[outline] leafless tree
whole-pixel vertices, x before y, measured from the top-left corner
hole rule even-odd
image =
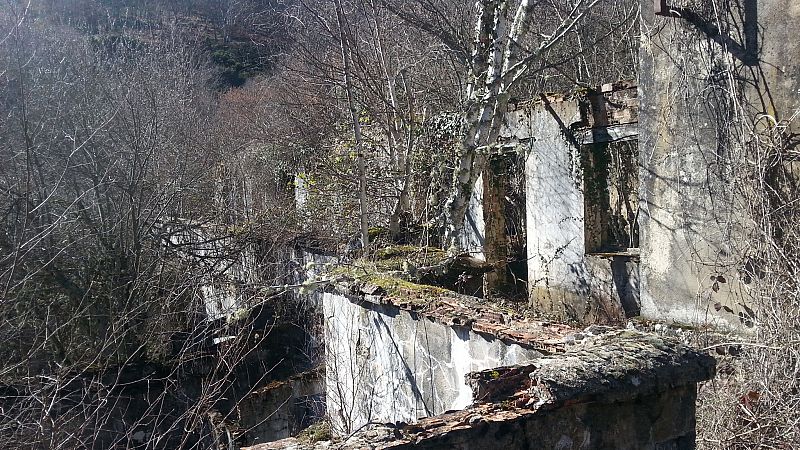
[[[269,327],[254,331],[248,308],[261,307],[280,292],[263,288],[285,280],[285,258],[276,242],[292,237],[291,211],[284,211],[285,186],[264,187],[257,171],[243,170],[243,159],[263,157],[271,150],[225,121],[213,90],[213,74],[206,58],[177,35],[167,38],[135,33],[87,35],[49,20],[31,20],[35,13],[30,4],[9,1],[0,14],[0,142],[0,224],[0,317],[4,342],[0,372],[0,434],[3,448],[209,448],[232,445],[235,405],[222,401],[236,388],[232,381],[269,332]],[[236,298],[234,306],[215,318],[207,292],[216,286]],[[256,254],[268,254],[256,275],[248,278]],[[268,376],[271,367],[262,367],[257,378]],[[225,338],[224,344],[212,345],[213,338]],[[227,154],[235,141],[236,155]],[[242,211],[231,215],[228,206]]]

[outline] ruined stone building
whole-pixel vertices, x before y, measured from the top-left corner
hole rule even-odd
[[[560,317],[585,321],[620,321],[633,316],[697,325],[745,328],[753,326],[753,313],[744,294],[752,280],[753,259],[748,261],[746,244],[752,238],[747,223],[747,199],[740,183],[753,134],[776,125],[791,140],[797,125],[791,121],[800,106],[798,95],[797,45],[787,34],[800,11],[800,6],[791,1],[757,1],[725,2],[715,10],[706,2],[648,0],[642,1],[642,38],[639,82],[620,82],[560,95],[549,95],[521,104],[507,114],[503,143],[524,155],[525,180],[528,290],[531,303]],[[469,211],[466,245],[480,256],[483,228],[479,183]],[[789,171],[794,171],[792,154],[784,155]]]
[[[663,337],[595,326],[585,329],[558,324],[558,319],[623,324],[631,317],[690,325],[745,330],[754,326],[753,313],[745,294],[754,281],[746,247],[750,239],[747,199],[736,180],[748,154],[748,139],[763,128],[779,128],[790,141],[795,139],[797,124],[791,121],[800,109],[799,43],[790,33],[800,17],[800,4],[790,0],[742,0],[721,5],[689,0],[641,0],[642,38],[639,81],[612,82],[594,89],[551,95],[520,103],[507,113],[502,146],[523,156],[525,184],[525,237],[528,294],[531,304],[555,321],[533,321],[475,299],[457,295],[430,294],[422,303],[358,284],[321,294],[326,340],[326,407],[334,427],[348,437],[343,448],[562,448],[694,449],[694,407],[697,383],[714,376],[714,360]],[[464,245],[475,255],[482,255],[483,227],[480,180],[469,207]],[[253,448],[332,448],[329,443],[293,439]]]
[[[714,357],[687,348],[674,338],[596,325],[584,330],[565,325],[522,317],[469,297],[443,293],[412,300],[406,296],[380,292],[363,285],[344,284],[321,295],[325,318],[325,399],[327,415],[336,443],[313,434],[256,445],[251,450],[281,449],[372,448],[486,449],[499,445],[512,449],[592,448],[637,449],[692,449],[695,441],[695,404],[697,383],[714,376]],[[296,400],[289,391],[283,393],[287,405]]]

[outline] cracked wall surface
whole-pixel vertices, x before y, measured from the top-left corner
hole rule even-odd
[[[715,359],[688,348],[673,339],[629,330],[612,330],[607,327],[593,327],[564,342],[562,352],[532,359],[524,365],[497,368],[471,373],[467,377],[473,392],[474,403],[463,409],[409,423],[371,424],[339,440],[315,442],[293,439],[254,447],[250,450],[293,449],[301,450],[324,449],[447,449],[474,450],[491,448],[516,449],[556,449],[687,450],[695,448],[695,415],[696,383],[714,377]]]
[[[464,377],[468,372],[506,365],[519,364],[541,355],[540,351],[514,343],[507,343],[462,326],[449,326],[425,317],[421,313],[369,301],[353,302],[351,298],[337,293],[324,293],[323,306],[325,316],[327,409],[335,429],[346,432],[356,429],[369,422],[411,422],[447,411],[466,407],[472,400],[470,388],[465,384]]]

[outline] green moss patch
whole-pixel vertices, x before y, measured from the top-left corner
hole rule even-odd
[[[394,276],[378,273],[374,273],[360,279],[366,283],[373,284],[382,288],[387,292],[388,297],[400,299],[414,303],[428,303],[437,299],[442,296],[446,296],[451,292],[446,289],[434,286],[418,284]]]
[[[331,275],[338,276],[343,275],[353,280],[354,284],[363,286],[372,285],[380,287],[393,302],[398,304],[405,303],[422,306],[430,304],[440,298],[449,296],[452,292],[444,288],[428,285],[415,283],[402,278],[403,270],[394,270],[392,266],[388,268],[376,261],[357,260],[351,265],[345,265],[339,266],[332,270]]]
[[[301,442],[314,443],[322,441],[328,441],[332,439],[332,435],[329,421],[324,420],[315,423],[300,432],[297,437]]]
[[[428,266],[438,263],[447,258],[447,253],[440,249],[432,247],[419,247],[404,245],[399,245],[382,248],[376,251],[374,261],[377,269],[385,271],[390,270],[404,270],[404,264],[410,264],[416,267]]]

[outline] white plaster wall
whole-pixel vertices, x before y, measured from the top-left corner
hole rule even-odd
[[[515,134],[531,137],[527,144],[525,169],[526,183],[526,206],[529,289],[541,286],[565,287],[572,289],[576,281],[586,277],[584,227],[584,202],[578,150],[567,141],[556,118],[542,106],[531,110],[515,112]],[[550,104],[554,111],[565,126],[579,119],[577,103],[564,101]]]
[[[528,257],[528,290],[532,303],[542,310],[564,319],[575,319],[583,321],[601,321],[618,320],[628,313],[638,313],[638,264],[623,257],[590,255],[586,253],[585,232],[583,175],[578,145],[591,140],[592,134],[568,132],[572,124],[581,120],[578,104],[575,100],[555,100],[546,104],[538,103],[529,108],[511,112],[507,115],[505,134],[525,152],[527,253]],[[629,138],[636,135],[629,125],[605,129],[612,138]]]
[[[468,372],[524,363],[541,355],[537,351],[488,339],[467,329],[450,327],[414,316],[393,306],[368,303],[359,305],[338,294],[325,293],[323,297],[326,347],[326,405],[335,430],[341,433],[347,433],[369,422],[412,422],[419,418],[440,414],[448,410],[465,408],[472,401],[471,392],[464,380]]]

